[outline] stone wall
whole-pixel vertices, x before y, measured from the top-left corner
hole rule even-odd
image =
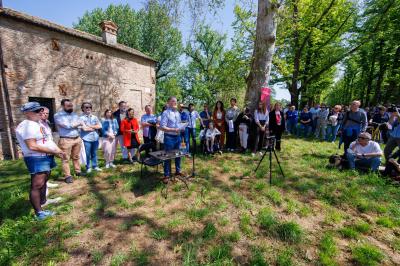
[[[127,101],[129,106],[135,109],[137,117],[141,117],[145,105],[155,106],[155,62],[145,58],[105,46],[80,38],[57,32],[25,22],[18,21],[11,18],[1,18],[0,23],[0,31],[4,56],[5,71],[10,98],[13,118],[16,126],[23,118],[23,114],[19,111],[19,107],[31,97],[40,97],[49,98],[54,101],[56,111],[60,109],[60,100],[67,97],[72,100],[76,109],[80,114],[80,106],[83,101],[88,101],[92,103],[94,112],[101,117],[105,109],[113,107],[121,100]],[[0,102],[0,122],[4,125],[4,106]],[[3,146],[4,154],[8,150]]]

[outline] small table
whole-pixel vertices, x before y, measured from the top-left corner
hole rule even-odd
[[[176,150],[166,151],[162,150],[158,151],[150,152],[149,155],[163,162],[164,163],[169,160],[176,159],[176,158],[189,157],[191,153],[177,149]],[[189,178],[194,176],[194,157],[193,155],[192,174],[184,177],[178,176],[176,176],[177,179],[184,183],[187,189],[189,189],[187,182]],[[167,198],[168,192],[168,184],[171,182],[168,182],[161,191],[161,194],[166,198]],[[174,177],[171,178],[174,179]]]

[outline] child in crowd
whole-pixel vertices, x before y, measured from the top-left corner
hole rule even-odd
[[[221,133],[218,129],[214,127],[214,123],[213,122],[209,122],[208,128],[203,130],[200,133],[200,137],[204,139],[205,139],[206,147],[208,153],[213,153],[214,151],[214,146],[215,138],[217,135],[221,135]]]

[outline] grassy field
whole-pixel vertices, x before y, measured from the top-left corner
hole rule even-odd
[[[274,162],[272,187],[267,181],[268,165],[266,159],[256,175],[253,171],[260,157],[237,154],[225,154],[213,157],[201,157],[197,159],[197,178],[191,181],[187,190],[182,183],[172,183],[166,200],[161,194],[162,186],[156,177],[160,176],[151,168],[141,180],[139,165],[120,165],[117,170],[111,170],[78,179],[71,185],[61,183],[59,188],[51,190],[51,196],[61,196],[65,198],[61,204],[51,207],[59,214],[47,221],[35,222],[28,200],[29,179],[22,161],[0,163],[0,265],[159,265],[387,265],[400,265],[400,192],[398,186],[374,174],[362,174],[352,171],[339,171],[326,168],[329,155],[337,153],[335,144],[286,138],[279,156],[286,175],[285,180],[281,177]],[[58,167],[51,175],[56,179],[61,173]],[[185,160],[185,173],[189,172],[190,162]]]

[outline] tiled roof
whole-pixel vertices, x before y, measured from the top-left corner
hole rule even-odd
[[[151,61],[156,62],[153,58],[135,49],[126,46],[121,44],[108,44],[103,41],[102,38],[91,34],[74,29],[68,28],[51,22],[34,16],[29,15],[7,8],[0,8],[0,16],[4,16],[9,17],[29,23],[42,27],[55,31],[73,36],[79,38],[87,40],[112,49],[116,49],[127,53],[147,59]]]

